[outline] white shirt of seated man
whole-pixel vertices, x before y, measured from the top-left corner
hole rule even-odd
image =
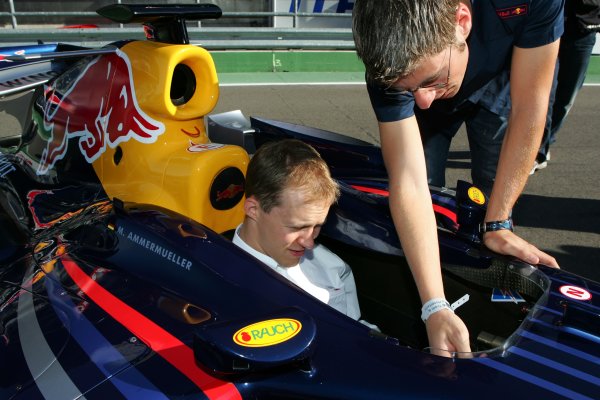
[[[312,249],[305,252],[299,263],[291,267],[283,267],[270,257],[253,249],[240,238],[238,232],[239,226],[233,239],[233,243],[252,255],[313,296],[343,313],[356,320],[360,317],[360,311],[356,294],[356,287],[351,269],[340,258],[323,246],[318,244]]]
[[[325,220],[330,206],[326,201],[305,202],[305,195],[302,190],[287,189],[282,192],[280,205],[272,208],[268,213],[262,210],[258,201],[252,196],[244,201],[246,216],[243,224],[237,227],[233,240],[234,243],[282,275],[313,296],[355,320],[361,318],[354,278],[350,267],[336,255],[323,246],[314,242]]]

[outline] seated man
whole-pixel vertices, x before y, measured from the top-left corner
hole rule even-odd
[[[245,217],[243,222],[236,230],[233,241],[237,245],[263,262],[313,296],[357,321],[360,316],[356,287],[352,272],[348,265],[325,247],[314,242],[324,222],[330,207],[339,197],[339,187],[331,177],[328,167],[315,149],[299,140],[289,139],[265,144],[258,150],[249,163],[246,181]]]

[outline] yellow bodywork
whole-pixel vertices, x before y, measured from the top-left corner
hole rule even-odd
[[[120,48],[128,56],[131,66],[135,93],[139,106],[149,117],[164,124],[164,132],[152,143],[145,143],[135,140],[126,141],[113,148],[107,148],[100,158],[93,162],[93,166],[108,195],[125,201],[158,205],[185,215],[221,233],[234,228],[243,220],[243,180],[249,159],[247,152],[239,146],[211,144],[205,131],[204,116],[212,111],[217,102],[219,94],[218,80],[213,60],[206,50],[192,45],[170,45],[148,41],[134,41]],[[185,104],[176,105],[171,99],[171,89],[175,68],[180,64],[184,64],[194,73],[196,89],[191,97]],[[216,176],[233,169],[240,170],[241,181],[225,182],[226,191],[213,187]],[[240,199],[229,207],[215,207],[215,200],[233,202]],[[223,179],[219,179],[219,184],[223,187]]]

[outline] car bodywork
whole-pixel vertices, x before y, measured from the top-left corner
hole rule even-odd
[[[0,69],[1,93],[6,102],[25,92],[31,105],[23,112],[23,131],[2,139],[0,159],[0,238],[0,397],[13,399],[138,398],[342,398],[346,399],[451,398],[596,398],[600,384],[600,289],[598,284],[567,272],[499,256],[482,248],[476,230],[485,212],[486,196],[464,181],[456,190],[430,188],[436,215],[446,294],[451,302],[469,293],[470,300],[456,311],[469,328],[473,353],[440,358],[427,349],[427,338],[420,316],[420,302],[389,213],[386,175],[379,147],[335,133],[262,118],[246,118],[239,112],[209,115],[218,100],[218,78],[209,52],[187,43],[184,19],[215,18],[221,13],[217,6],[153,6],[114,5],[98,11],[120,23],[143,23],[149,40],[115,43],[100,50],[44,45],[0,50],[8,62]],[[307,294],[231,243],[231,232],[241,221],[245,169],[252,153],[266,141],[295,137],[317,147],[341,186],[342,197],[332,209],[319,239],[353,267],[363,318],[379,326],[381,333],[345,316]]]

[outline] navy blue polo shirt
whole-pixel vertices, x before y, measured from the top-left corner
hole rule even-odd
[[[472,28],[468,38],[469,58],[463,82],[459,91],[453,98],[434,101],[430,109],[434,112],[452,113],[467,102],[480,104],[489,110],[498,114],[504,114],[510,106],[509,82],[509,72],[513,46],[524,48],[539,47],[553,42],[561,36],[564,28],[563,17],[564,0],[472,0]],[[392,89],[387,89],[374,83],[367,82],[367,87],[373,108],[379,122],[391,122],[407,118],[414,115],[415,102],[412,93],[400,93]]]

